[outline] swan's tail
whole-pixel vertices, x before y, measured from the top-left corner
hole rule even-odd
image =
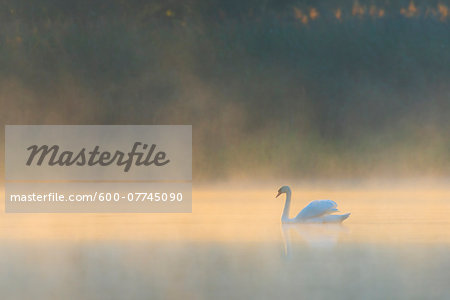
[[[351,214],[352,213],[345,213],[347,214],[340,215],[341,219],[341,222],[347,219]]]

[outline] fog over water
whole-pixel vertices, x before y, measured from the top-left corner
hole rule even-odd
[[[55,298],[116,299],[137,299],[150,296],[157,299],[182,297],[196,299],[220,298],[227,299],[231,297],[272,299],[278,297],[293,297],[303,299],[322,299],[332,297],[336,299],[360,298],[369,299],[391,298],[400,299],[448,299],[447,279],[449,275],[450,216],[449,191],[445,186],[432,186],[415,182],[414,187],[370,186],[358,186],[317,184],[313,186],[293,186],[293,202],[291,216],[312,199],[327,197],[336,200],[341,211],[353,213],[343,225],[317,224],[281,225],[280,218],[284,199],[274,198],[277,184],[257,185],[235,185],[203,187],[193,189],[193,214],[2,214],[0,219],[1,233],[0,285],[5,299],[42,298],[53,294]]]

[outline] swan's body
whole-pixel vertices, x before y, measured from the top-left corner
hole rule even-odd
[[[343,221],[349,217],[350,213],[339,215],[331,214],[338,211],[336,202],[329,200],[316,200],[311,202],[304,208],[299,212],[297,216],[293,218],[289,218],[289,214],[291,199],[291,190],[288,186],[284,186],[279,189],[277,197],[284,192],[286,195],[286,200],[281,219],[282,223],[339,223]]]

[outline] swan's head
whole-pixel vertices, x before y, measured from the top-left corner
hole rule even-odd
[[[289,187],[290,186],[282,186],[278,191],[278,193],[276,197],[276,198],[281,195],[281,194],[290,192],[291,191]]]

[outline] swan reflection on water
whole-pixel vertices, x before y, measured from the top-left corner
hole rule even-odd
[[[301,241],[310,248],[315,249],[333,249],[338,243],[340,236],[348,232],[347,228],[341,224],[281,224],[281,232],[284,243],[285,256],[290,258],[292,251],[292,244],[297,244],[297,241]]]

